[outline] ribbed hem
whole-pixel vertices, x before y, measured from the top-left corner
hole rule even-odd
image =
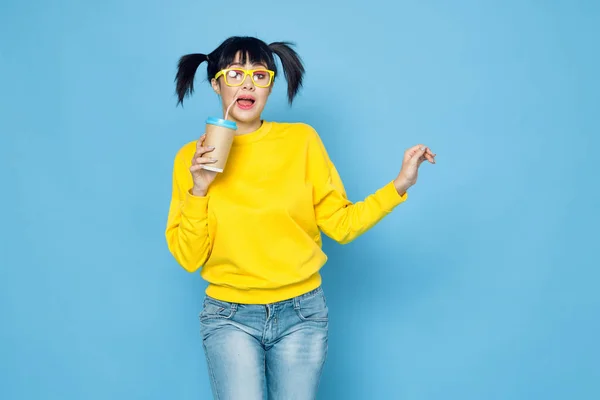
[[[234,303],[245,304],[268,304],[290,299],[308,292],[317,288],[321,285],[321,275],[317,272],[308,279],[302,282],[280,288],[270,289],[239,289],[209,284],[206,290],[207,295],[218,300]]]
[[[187,192],[184,200],[183,205],[181,210],[182,214],[189,218],[196,219],[201,219],[207,217],[208,213],[208,203],[209,197],[207,196],[201,197],[192,195],[191,193]]]
[[[408,196],[408,192],[406,192],[401,196],[398,192],[395,186],[393,180],[386,185],[377,191],[377,197],[381,205],[383,210],[387,212],[391,212],[395,207],[407,200]]]

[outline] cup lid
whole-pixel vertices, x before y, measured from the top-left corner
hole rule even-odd
[[[231,121],[215,117],[208,117],[206,121],[207,124],[210,124],[227,128],[234,130],[238,129],[237,128],[237,124],[233,121]]]

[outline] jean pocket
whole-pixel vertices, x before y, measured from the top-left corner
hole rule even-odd
[[[199,320],[203,321],[211,319],[232,319],[234,312],[234,308],[229,304],[222,302],[218,302],[207,300],[204,303],[203,308],[199,316]]]
[[[298,302],[295,308],[298,315],[301,320],[305,321],[324,322],[328,322],[328,308],[325,297],[322,293],[318,293],[313,296],[306,298],[301,298]]]

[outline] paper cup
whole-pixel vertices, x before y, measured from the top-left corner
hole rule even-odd
[[[204,164],[202,168],[204,169],[221,173],[224,171],[231,148],[237,127],[235,122],[214,117],[209,117],[206,122],[206,130],[205,128],[206,137],[204,143],[204,147],[213,146],[214,150],[209,153],[205,156],[217,159],[217,162],[210,164]]]

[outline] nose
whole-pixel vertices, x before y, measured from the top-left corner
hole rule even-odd
[[[254,90],[255,88],[255,86],[251,76],[250,75],[246,75],[248,76],[245,76],[245,79],[242,86],[243,86],[244,89],[249,90]]]

